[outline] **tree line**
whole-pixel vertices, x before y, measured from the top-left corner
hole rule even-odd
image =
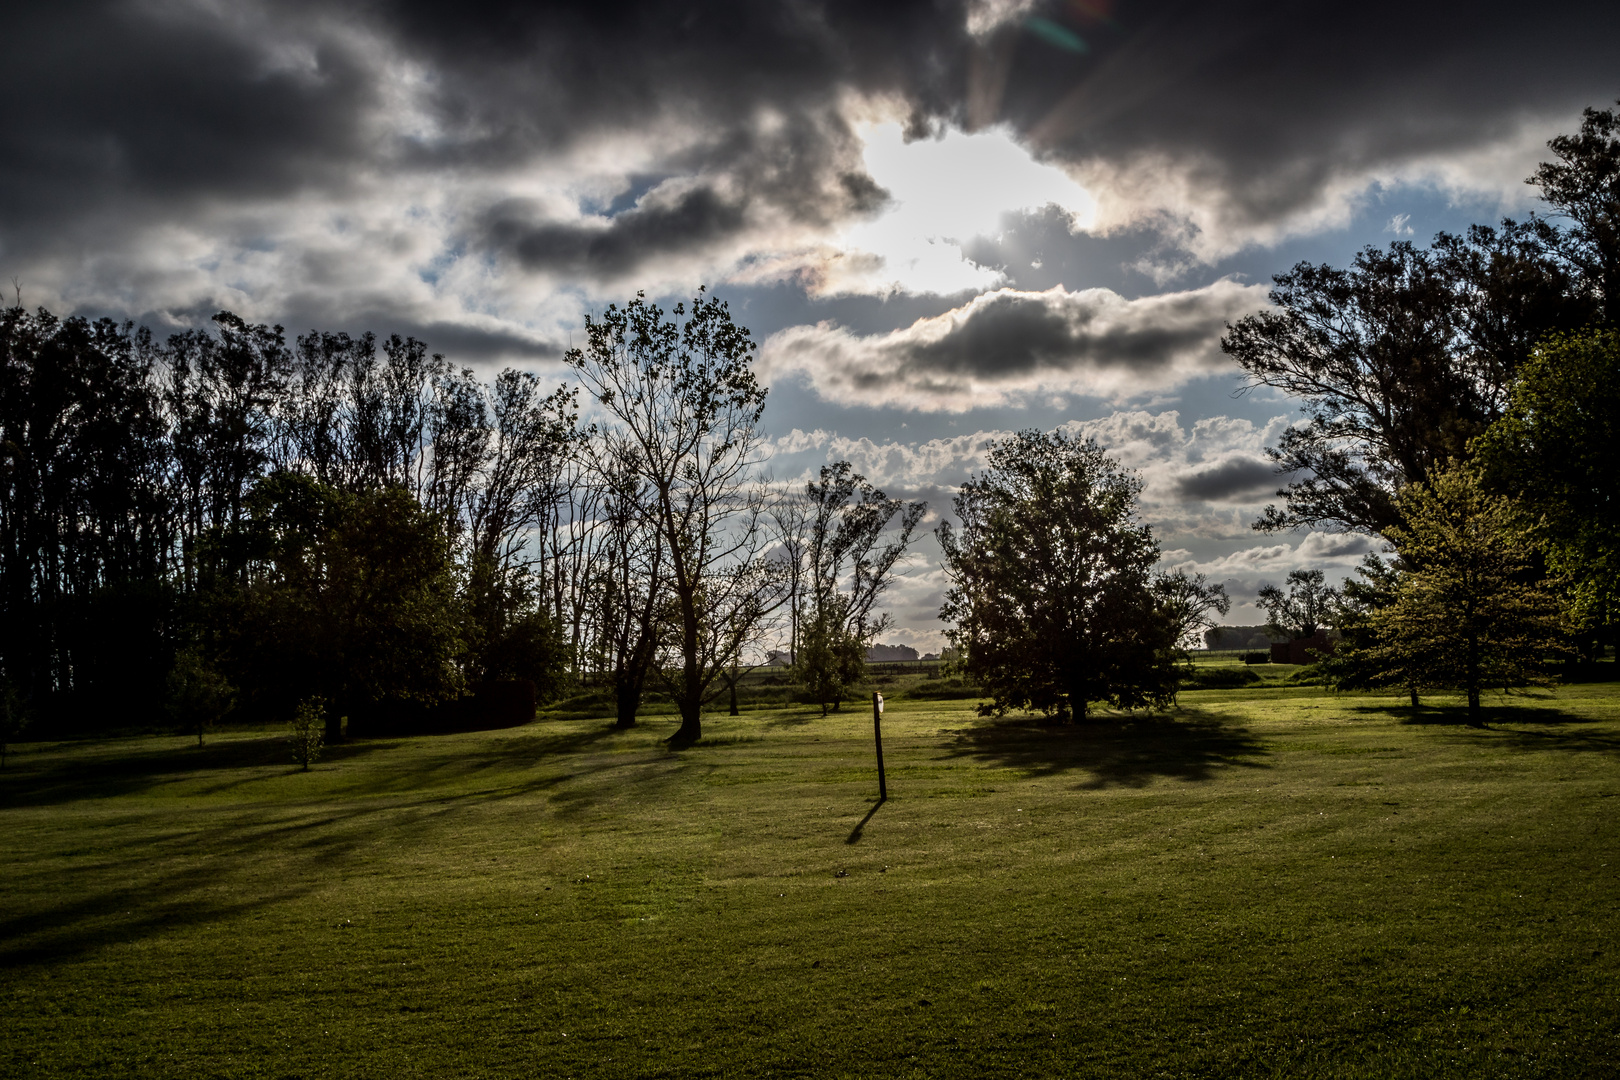
[[[1361,251],[1347,269],[1302,263],[1275,278],[1273,308],[1229,325],[1221,345],[1256,385],[1277,388],[1303,401],[1305,416],[1268,451],[1287,481],[1254,528],[1269,532],[1307,527],[1362,533],[1385,541],[1392,560],[1373,553],[1341,591],[1325,585],[1320,572],[1300,571],[1261,598],[1276,625],[1303,636],[1319,624],[1337,626],[1345,642],[1327,668],[1342,687],[1404,687],[1415,705],[1424,688],[1463,689],[1472,721],[1481,721],[1480,692],[1545,682],[1560,659],[1594,657],[1613,642],[1620,583],[1620,493],[1614,469],[1620,410],[1620,120],[1614,110],[1586,109],[1579,132],[1549,141],[1553,157],[1530,177],[1549,213],[1437,236],[1426,249],[1404,241]]]
[[[230,706],[260,716],[307,716],[317,701],[329,735],[387,705],[427,707],[505,683],[531,686],[540,698],[588,682],[611,694],[618,723],[632,725],[650,686],[660,687],[680,711],[679,743],[701,737],[703,708],[735,686],[763,642],[785,639],[798,681],[825,712],[862,679],[864,647],[890,625],[880,607],[927,508],[888,497],[840,461],[796,492],[773,492],[762,477],[764,388],[751,369],[755,344],[723,303],[702,293],[667,313],[641,296],[586,320],[583,344],[564,357],[578,384],[551,387],[517,369],[483,380],[410,338],[286,333],[221,312],[210,327],[158,339],[143,327],[11,309],[0,318],[0,672],[8,727],[19,717],[138,720],[160,708],[198,730]],[[1276,624],[1336,625],[1347,643],[1329,667],[1343,686],[1464,687],[1476,718],[1482,688],[1538,682],[1569,643],[1590,653],[1612,638],[1617,584],[1614,440],[1620,389],[1620,119],[1589,108],[1579,134],[1552,139],[1554,158],[1531,177],[1554,214],[1361,252],[1347,270],[1302,263],[1276,278],[1272,308],[1229,325],[1221,345],[1251,380],[1299,398],[1306,414],[1269,452],[1286,483],[1256,529],[1328,528],[1376,535],[1394,548],[1338,591],[1309,569],[1260,597]],[[954,501],[958,523],[939,526],[949,588],[941,615],[992,713],[1020,707],[1080,720],[1095,700],[1130,709],[1171,699],[1179,650],[1230,608],[1224,589],[1198,575],[1156,573],[1158,545],[1135,509],[1141,483],[1089,441],[1030,431],[1003,441]],[[582,391],[599,419],[581,422]]]

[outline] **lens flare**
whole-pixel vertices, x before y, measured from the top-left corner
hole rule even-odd
[[[1046,18],[1035,16],[1026,20],[1024,27],[1042,40],[1055,47],[1078,54],[1086,54],[1089,50],[1084,40],[1067,28]]]

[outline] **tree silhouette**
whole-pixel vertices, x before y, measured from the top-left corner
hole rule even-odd
[[[999,443],[990,452],[988,471],[967,481],[955,501],[960,531],[943,522],[939,530],[950,586],[940,617],[955,624],[951,640],[965,652],[968,673],[994,696],[989,712],[1028,708],[1065,718],[1086,719],[1088,701],[1104,701],[1127,708],[1164,704],[1174,695],[1175,626],[1155,602],[1150,574],[1159,554],[1149,528],[1136,519],[1136,500],[1142,482],[1120,469],[1093,441],[1075,441],[1062,434],[1025,431]]]

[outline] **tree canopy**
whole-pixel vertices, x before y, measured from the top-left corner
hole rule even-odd
[[[966,482],[954,503],[960,529],[943,522],[939,530],[950,586],[940,616],[953,624],[952,641],[965,652],[968,672],[994,696],[988,710],[1029,709],[1083,721],[1090,701],[1105,701],[1123,709],[1164,704],[1174,695],[1175,626],[1155,603],[1151,573],[1160,554],[1149,527],[1136,518],[1136,501],[1142,482],[1116,465],[1093,441],[1072,439],[1061,432],[1024,431],[997,444],[990,452],[988,470]]]
[[[1563,580],[1576,621],[1595,630],[1610,630],[1620,612],[1620,468],[1620,331],[1599,331],[1552,337],[1543,342],[1521,371],[1505,413],[1478,441],[1476,448],[1486,481],[1497,490],[1515,496],[1531,536],[1544,548],[1551,570]]]
[[[1246,316],[1228,327],[1220,345],[1247,374],[1250,387],[1273,387],[1300,399],[1307,419],[1284,433],[1269,453],[1284,484],[1255,527],[1267,531],[1317,526],[1376,534],[1401,523],[1397,494],[1451,460],[1467,460],[1471,442],[1503,413],[1510,389],[1538,342],[1549,335],[1615,323],[1620,305],[1620,151],[1620,120],[1612,110],[1587,110],[1579,133],[1550,141],[1555,158],[1530,178],[1556,214],[1471,228],[1461,237],[1442,233],[1428,250],[1405,241],[1363,249],[1346,270],[1303,262],[1274,278],[1273,309]]]
[[[1456,687],[1465,691],[1470,723],[1481,722],[1481,691],[1495,687],[1502,691],[1547,682],[1548,662],[1562,651],[1556,601],[1541,584],[1532,549],[1508,498],[1486,491],[1474,470],[1458,463],[1436,471],[1429,482],[1402,491],[1400,508],[1407,524],[1390,532],[1409,568],[1399,577],[1393,602],[1372,614],[1374,659],[1388,673],[1387,680],[1415,687]]]

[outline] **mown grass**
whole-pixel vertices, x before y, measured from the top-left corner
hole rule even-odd
[[[1620,1073],[1619,914],[1620,686],[1600,683],[1498,706],[1488,730],[1466,728],[1454,703],[1411,711],[1398,700],[1269,687],[1183,693],[1179,712],[1076,729],[976,718],[971,701],[893,701],[883,719],[891,800],[877,804],[869,713],[788,709],[706,719],[704,742],[679,753],[664,748],[673,717],[621,734],[602,720],[546,720],[512,731],[347,744],[302,774],[271,732],[225,732],[201,750],[178,736],[25,746],[0,777],[0,1074],[8,1077],[1055,1076],[1596,1076]]]

